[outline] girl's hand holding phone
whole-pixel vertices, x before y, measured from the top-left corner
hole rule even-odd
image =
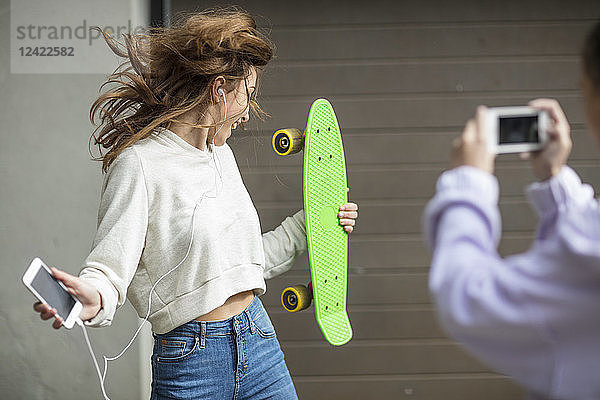
[[[80,320],[85,321],[91,319],[101,310],[101,298],[100,294],[95,287],[88,283],[78,277],[69,274],[56,268],[52,267],[51,269],[53,276],[67,287],[68,292],[79,300],[83,306],[80,315]],[[56,316],[56,318],[52,325],[54,329],[59,329],[62,325],[64,321],[61,317],[56,315],[57,313],[56,309],[40,302],[36,302],[33,307],[36,312],[39,312],[42,320],[47,320]]]

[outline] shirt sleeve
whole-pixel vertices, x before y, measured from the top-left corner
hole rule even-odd
[[[285,219],[278,227],[271,231],[263,233],[262,237],[265,256],[265,267],[264,278],[269,279],[288,271],[292,266],[296,258],[307,249],[307,244],[304,211],[302,209],[292,216]]]
[[[429,288],[435,303],[439,319],[446,332],[459,341],[486,363],[506,373],[531,363],[539,362],[539,352],[534,353],[532,343],[539,343],[540,328],[528,307],[527,295],[523,288],[528,285],[527,277],[519,275],[518,269],[511,268],[506,261],[499,256],[496,249],[500,234],[500,218],[497,205],[498,197],[498,184],[494,176],[471,167],[460,167],[442,174],[437,183],[437,193],[427,206],[424,218],[427,239],[433,251],[432,263],[429,278]]]
[[[436,246],[439,230],[439,220],[446,210],[457,205],[467,206],[480,216],[479,221],[486,233],[485,245],[488,250],[494,249],[500,240],[501,228],[501,221],[497,205],[499,192],[497,179],[492,175],[473,167],[463,166],[444,172],[439,178],[436,186],[437,194],[426,206],[424,220],[424,232],[428,243],[433,250]]]
[[[148,220],[148,196],[141,162],[134,148],[128,148],[119,155],[111,165],[104,181],[98,215],[98,226],[91,250],[80,273],[81,278],[95,286],[102,296],[102,309],[92,320],[84,322],[89,326],[107,326],[111,324],[116,309],[125,302],[127,289],[138,266],[144,246]]]
[[[597,202],[594,197],[594,191],[592,187],[582,183],[576,172],[569,167],[565,165],[558,174],[546,181],[533,183],[528,186],[526,192],[531,204],[536,211],[540,219],[536,239],[543,240],[550,236],[555,232],[559,214],[565,215],[567,211],[570,211],[571,215],[575,215],[578,211],[586,213],[588,209],[597,207]]]

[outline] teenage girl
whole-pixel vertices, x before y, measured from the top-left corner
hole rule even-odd
[[[265,280],[287,271],[307,246],[303,210],[286,219],[274,230],[262,235],[257,212],[244,185],[232,151],[226,142],[235,128],[249,119],[249,107],[260,111],[254,99],[260,73],[272,57],[272,46],[257,30],[253,17],[239,10],[215,10],[193,14],[175,27],[154,30],[147,35],[125,36],[125,52],[105,33],[106,42],[117,55],[127,58],[124,69],[115,72],[107,82],[116,85],[96,100],[91,109],[91,118],[100,113],[102,130],[92,136],[96,144],[108,150],[101,158],[105,175],[99,211],[98,226],[92,249],[78,278],[54,268],[53,273],[84,306],[80,316],[87,326],[109,326],[116,310],[128,298],[140,317],[148,316],[154,336],[152,399],[256,399],[260,398],[291,399],[297,396],[273,327],[258,296],[266,292]],[[352,232],[358,208],[353,202],[340,206],[339,222],[348,233]],[[58,329],[63,322],[54,310],[37,302],[34,307],[44,320],[55,318],[53,326]]]

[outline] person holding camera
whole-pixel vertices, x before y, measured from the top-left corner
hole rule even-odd
[[[454,141],[452,148],[452,169],[443,173],[438,180],[436,194],[426,207],[424,218],[425,235],[433,251],[429,283],[441,324],[448,333],[489,366],[511,377],[528,390],[533,398],[600,399],[600,209],[592,188],[582,182],[578,176],[566,163],[572,147],[569,124],[558,102],[550,99],[536,99],[529,106],[546,111],[551,118],[547,144],[540,151],[529,154],[534,172],[539,181],[528,186],[527,194],[540,219],[535,240],[529,251],[501,259],[496,249],[501,233],[500,216],[497,204],[499,188],[497,179],[493,176],[495,154],[490,153],[486,141],[486,107],[478,107],[475,118],[468,121],[462,135]],[[583,55],[584,72],[582,81],[588,124],[594,138],[600,145],[600,21],[586,37]]]

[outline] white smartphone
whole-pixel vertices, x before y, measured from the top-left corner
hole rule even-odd
[[[547,140],[547,131],[549,127],[550,120],[547,112],[545,111],[526,106],[520,107],[494,107],[488,109],[485,120],[488,146],[491,153],[516,153],[540,150],[543,148]]]
[[[71,329],[79,316],[82,309],[82,304],[68,292],[65,286],[53,276],[51,271],[40,258],[35,258],[23,276],[22,280],[26,287],[43,303],[57,310],[57,314],[63,319],[63,327]]]

